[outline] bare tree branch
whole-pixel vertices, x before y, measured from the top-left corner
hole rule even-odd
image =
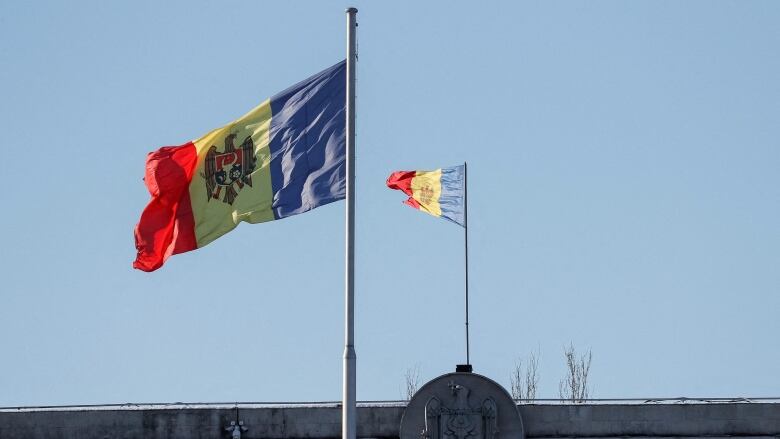
[[[590,397],[591,389],[588,384],[588,380],[592,357],[592,353],[590,349],[586,353],[578,357],[572,343],[568,347],[564,347],[564,354],[566,362],[567,372],[565,377],[559,383],[559,395],[562,400],[568,401],[574,403],[580,403],[584,402]]]
[[[537,388],[539,379],[538,370],[538,360],[539,356],[538,352],[530,352],[528,359],[527,365],[524,369],[522,359],[518,359],[514,367],[510,376],[511,388],[511,392],[513,399],[520,401],[531,402],[536,399]]]
[[[419,364],[416,364],[412,367],[407,369],[405,373],[405,392],[406,400],[409,401],[413,396],[416,392],[419,386],[420,376],[420,368]]]
[[[522,361],[521,359],[518,359],[515,364],[510,376],[511,397],[515,400],[520,400],[524,399],[524,389],[522,383],[523,376]]]
[[[526,394],[526,401],[531,402],[536,399],[538,381],[539,383],[538,367],[539,352],[530,352],[528,364],[526,370],[525,380]]]

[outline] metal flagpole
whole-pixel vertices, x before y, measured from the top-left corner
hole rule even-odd
[[[465,318],[466,340],[466,365],[470,365],[469,328],[469,293],[468,289],[469,285],[468,278],[468,210],[467,187],[467,163],[464,161],[464,231],[465,253]]]
[[[346,165],[347,169],[346,192],[346,237],[345,340],[343,371],[342,432],[342,439],[356,439],[356,355],[354,347],[354,271],[355,197],[355,92],[356,34],[356,8],[351,7],[346,10],[348,27],[347,33],[346,88]]]

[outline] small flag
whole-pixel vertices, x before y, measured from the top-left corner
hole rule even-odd
[[[237,120],[184,145],[164,147],[148,155],[146,162],[145,183],[152,197],[135,229],[137,256],[133,267],[145,271],[155,271],[172,255],[203,247],[236,227],[239,222],[257,223],[279,219],[305,212],[345,197],[346,187],[345,109],[346,63],[342,61],[270,98]]]
[[[400,171],[392,173],[388,178],[386,183],[389,188],[402,191],[410,197],[403,203],[412,207],[426,212],[434,216],[441,217],[465,227],[464,216],[464,165],[446,168],[442,168],[432,171]]]

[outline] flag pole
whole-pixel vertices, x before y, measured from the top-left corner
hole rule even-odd
[[[466,365],[470,365],[469,327],[469,296],[468,265],[468,209],[467,186],[467,163],[464,161],[464,226],[465,260],[465,318],[466,340]]]
[[[345,346],[343,368],[342,434],[342,439],[356,439],[356,355],[354,347],[354,246],[355,224],[355,96],[356,30],[356,7],[346,8],[347,20],[346,98],[346,166],[347,170],[346,189],[346,252],[345,289]]]

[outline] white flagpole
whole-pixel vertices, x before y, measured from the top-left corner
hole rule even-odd
[[[351,7],[346,10],[348,27],[347,33],[346,88],[346,165],[347,169],[346,192],[346,259],[345,324],[345,345],[343,369],[342,433],[342,439],[356,439],[356,355],[354,347],[354,260],[355,210],[355,96],[356,30],[356,8]]]

